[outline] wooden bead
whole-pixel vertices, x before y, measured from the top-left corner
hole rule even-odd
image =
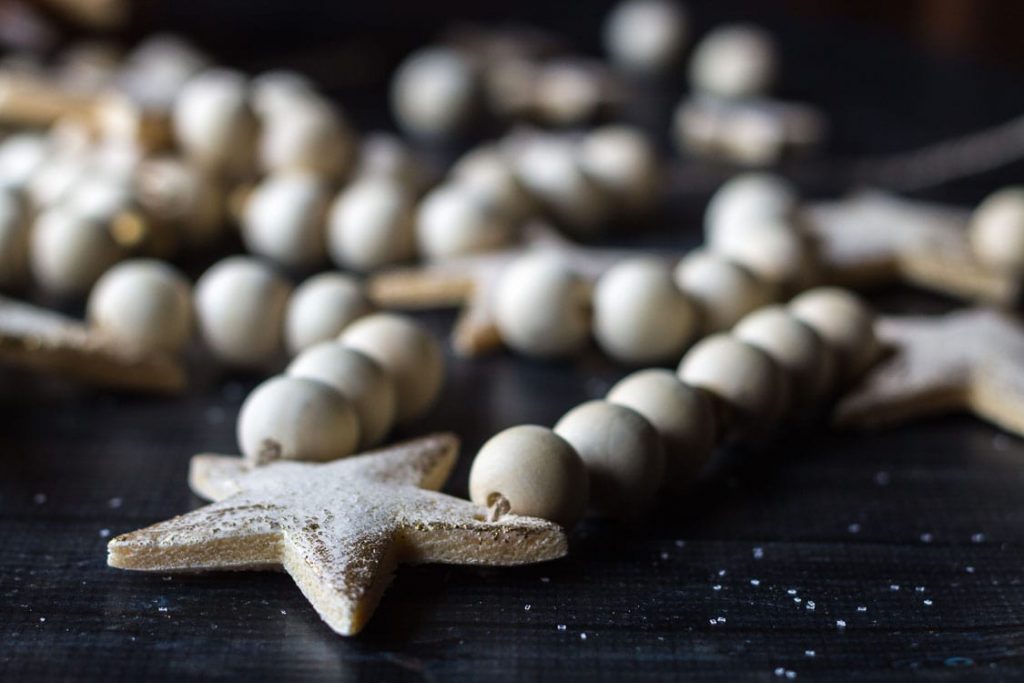
[[[494,302],[494,320],[502,339],[507,346],[523,355],[535,357],[552,357],[567,356],[580,350],[586,343],[590,330],[589,302],[585,284],[557,254],[537,253],[523,256],[508,266],[501,275],[497,285]]]
[[[360,429],[359,449],[364,449],[379,444],[393,426],[397,400],[393,380],[378,363],[363,353],[332,340],[318,343],[306,349],[295,358],[287,368],[286,374],[295,377],[302,377],[325,383],[338,391],[350,401],[359,419]]]
[[[656,363],[675,360],[681,355],[689,341],[697,331],[699,320],[697,309],[674,284],[670,268],[656,259],[640,257],[626,260],[614,266],[598,279],[593,295],[593,329],[596,340],[603,350],[614,359],[627,364]]]
[[[24,285],[28,276],[29,256],[28,251],[30,226],[27,209],[20,195],[16,190],[0,188],[0,290],[8,290],[18,288]]]
[[[175,100],[172,117],[173,130],[178,143],[188,156],[204,167],[233,176],[243,174],[251,167],[254,148],[255,123],[248,104],[248,84],[243,74],[225,69],[208,69],[191,78],[183,87]]]
[[[289,354],[294,355],[320,342],[333,341],[351,322],[371,312],[372,308],[359,282],[346,274],[327,272],[308,278],[296,288],[287,305],[285,317],[285,341]]]
[[[487,205],[474,194],[458,185],[442,185],[426,195],[417,209],[415,221],[416,240],[420,252],[425,258],[438,260],[495,249],[509,242],[513,235],[512,227],[498,215],[488,210]]]
[[[600,514],[618,518],[634,518],[644,513],[653,503],[663,480],[665,457],[659,435],[648,421],[632,409],[603,401],[596,400],[581,404],[562,417],[555,426],[555,432],[574,448],[585,464],[590,484],[590,507]]]
[[[720,244],[715,250],[734,262],[744,267],[761,280],[771,285],[779,291],[801,290],[814,280],[817,269],[815,256],[809,243],[794,225],[762,219],[750,223],[743,231],[743,239],[731,239]]]
[[[260,465],[279,460],[327,461],[350,455],[355,451],[359,438],[359,422],[349,401],[335,389],[321,382],[297,377],[275,376],[258,385],[246,398],[239,413],[237,425],[237,439],[244,458],[252,465]]]
[[[604,26],[604,48],[617,66],[629,71],[646,74],[664,73],[678,61],[687,41],[689,29],[687,16],[680,5],[664,0],[627,0],[616,5],[606,19]]]
[[[540,426],[522,425],[503,430],[487,441],[474,458],[469,478],[470,499],[479,505],[494,508],[502,503],[501,497],[507,502],[511,513],[548,519],[570,529],[581,519],[585,511],[588,498],[588,484],[587,471],[581,458],[568,442],[551,430]]]
[[[727,181],[714,193],[707,206],[704,219],[705,239],[710,246],[716,249],[737,241],[744,241],[746,227],[763,222],[782,222],[788,225],[796,224],[799,205],[799,197],[795,187],[781,176],[763,172],[750,172],[738,175]]]
[[[84,218],[70,211],[59,207],[46,210],[38,215],[31,232],[29,250],[31,271],[34,279],[47,292],[63,297],[74,297],[86,294],[100,276],[111,266],[123,257],[124,253],[112,237],[106,226]]]
[[[376,361],[392,378],[395,384],[397,399],[396,424],[406,424],[425,414],[435,403],[444,381],[444,357],[440,346],[433,336],[411,318],[391,313],[376,313],[356,320],[343,331],[339,339],[343,345],[360,351]]]
[[[834,355],[812,328],[795,317],[787,307],[775,305],[761,308],[743,318],[733,330],[733,334],[740,340],[759,348],[772,357],[778,366],[789,374],[794,396],[794,404],[801,408],[814,408],[836,388],[836,368]]]
[[[270,366],[282,352],[284,311],[291,293],[291,285],[268,265],[255,258],[236,256],[227,258],[215,264],[200,277],[195,286],[195,309],[202,337],[213,356],[227,365],[247,369],[261,369]]]
[[[33,133],[15,133],[0,141],[0,188],[6,188],[20,190],[26,188],[32,178],[45,163],[50,153],[50,147],[49,140],[41,134]]]
[[[721,256],[699,249],[691,252],[678,263],[673,274],[677,287],[699,306],[702,317],[702,329],[706,332],[716,332],[731,328],[742,316],[770,301],[775,294],[771,286],[759,281],[748,270]]]
[[[322,264],[326,260],[325,219],[328,198],[325,185],[319,176],[303,171],[283,171],[267,177],[254,190],[247,201],[241,221],[242,237],[248,251],[268,259],[286,268],[298,270],[310,270]]]
[[[637,371],[616,383],[607,395],[607,401],[633,409],[650,422],[661,438],[666,458],[665,487],[672,492],[683,492],[705,467],[711,456],[715,443],[717,424],[712,404],[705,394],[684,383],[670,370],[657,368]]]
[[[1024,187],[1008,187],[989,195],[977,208],[972,215],[969,230],[970,243],[976,258],[984,265],[1005,272],[1016,274],[1024,274]]]
[[[874,332],[874,313],[859,297],[846,290],[832,287],[825,287],[808,291],[794,298],[788,305],[794,316],[814,329],[825,342],[838,355],[838,372],[843,382],[848,382],[863,373],[877,358],[880,352],[880,347]]]
[[[301,170],[331,178],[337,177],[345,173],[353,163],[355,155],[355,146],[352,133],[341,115],[331,104],[314,93],[307,93],[294,97],[289,103],[280,103],[277,109],[263,120],[263,125],[260,132],[258,153],[260,164],[264,171],[274,173],[291,170]]]
[[[766,94],[776,78],[778,56],[775,43],[771,36],[761,29],[754,26],[737,24],[720,27],[707,34],[696,46],[690,60],[690,81],[694,89],[712,95],[728,98],[743,98]]]
[[[644,133],[633,127],[622,125],[611,125],[595,129],[586,135],[579,146],[579,164],[586,176],[610,197],[615,205],[628,215],[636,215],[649,212],[657,201],[660,178],[660,171],[656,152]]]
[[[475,66],[469,58],[457,50],[440,47],[432,47],[412,53],[398,68],[391,83],[391,104],[394,115],[401,127],[411,134],[427,137],[448,137],[460,132],[469,123],[475,112],[478,94],[478,80]]]
[[[450,177],[455,186],[468,191],[487,207],[491,212],[504,218],[509,224],[514,225],[522,222],[534,208],[532,201],[519,182],[512,166],[502,153],[493,146],[482,146],[472,150],[459,159],[450,171]]]
[[[722,401],[726,409],[724,424],[742,434],[760,434],[772,427],[789,406],[789,390],[785,376],[765,352],[728,334],[720,333],[705,338],[690,349],[679,364],[678,375],[683,382],[707,391]]]
[[[94,329],[128,347],[146,352],[151,351],[182,352],[191,337],[193,321],[191,284],[177,269],[161,261],[148,259],[133,259],[116,265],[103,274],[91,291],[87,307],[88,318]]]
[[[413,224],[413,200],[403,183],[387,177],[371,176],[357,180],[339,194],[330,208],[327,221],[327,244],[331,259],[336,265],[360,271],[368,271],[409,260],[415,255],[415,236]]]

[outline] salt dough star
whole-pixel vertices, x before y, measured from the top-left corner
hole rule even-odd
[[[813,205],[805,211],[808,229],[817,242],[820,256],[834,284],[856,288],[900,280],[917,286],[957,297],[1005,306],[1013,304],[1021,292],[1020,279],[985,268],[974,257],[968,241],[968,212],[962,209],[901,198],[877,191],[865,191],[840,200]]]
[[[1018,320],[1006,314],[984,309],[968,309],[937,317],[904,317],[882,318],[876,323],[876,332],[881,340],[895,349],[892,355],[868,372],[863,381],[838,403],[833,416],[837,424],[849,426],[872,426],[898,423],[918,417],[959,410],[963,410],[1024,437],[1024,328]]]
[[[36,370],[49,372],[87,383],[117,389],[162,393],[180,392],[186,385],[186,374],[181,361],[169,354],[159,352],[141,353],[117,343],[78,321],[52,311],[0,296],[0,362]]]
[[[285,569],[330,628],[342,635],[356,635],[370,618],[398,563],[434,562],[487,565],[513,565],[557,559],[567,553],[566,535],[560,526],[537,518],[506,515],[493,522],[485,521],[488,510],[467,501],[437,492],[456,461],[458,442],[453,435],[437,435],[325,464],[279,462],[247,470],[239,457],[203,456],[194,462],[192,470],[201,469],[208,486],[203,490],[218,502],[156,525],[117,537],[108,544],[108,563],[114,567],[167,573],[171,571]]]
[[[600,248],[578,245],[566,239],[541,222],[526,226],[522,242],[508,248],[448,259],[419,266],[391,269],[371,276],[367,284],[370,297],[381,307],[419,310],[439,308],[461,307],[461,312],[452,333],[452,345],[457,352],[466,356],[478,356],[493,350],[502,344],[492,313],[496,286],[505,268],[518,258],[534,251],[548,251],[561,255],[576,273],[589,280],[594,280],[622,259],[643,253],[636,250]],[[655,257],[678,258],[681,254],[654,253]]]

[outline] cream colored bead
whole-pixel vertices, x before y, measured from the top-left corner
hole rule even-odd
[[[33,206],[38,209],[55,207],[62,203],[80,183],[87,177],[90,170],[85,156],[76,154],[58,154],[50,157],[40,166],[32,176],[26,188],[26,192]]]
[[[442,185],[426,195],[417,209],[415,221],[416,238],[419,251],[425,258],[439,260],[495,249],[508,243],[513,235],[512,227],[500,216],[488,210],[487,206],[473,193],[457,185]]]
[[[678,61],[687,41],[689,29],[687,16],[679,4],[663,0],[627,0],[616,5],[606,19],[604,26],[604,47],[615,64],[629,71],[648,74],[664,73]]]
[[[697,309],[674,284],[670,268],[658,259],[639,257],[619,262],[598,279],[593,295],[593,329],[596,340],[603,350],[614,359],[629,364],[658,363],[677,359],[698,330],[699,318]]]
[[[0,145],[0,188],[7,188],[20,190],[26,187],[39,169],[45,164],[50,153],[50,141],[42,135],[34,133],[16,133],[4,138]]]
[[[844,382],[852,380],[864,372],[878,357],[880,346],[874,332],[874,315],[870,308],[855,294],[841,288],[825,287],[808,291],[794,298],[789,305],[793,315],[814,329],[825,342],[838,356],[838,373]]]
[[[254,143],[255,123],[248,104],[248,83],[241,73],[223,69],[208,69],[192,77],[179,92],[174,103],[172,118],[173,129],[178,143],[188,156],[204,167],[233,175],[245,172],[251,165]]]
[[[656,202],[659,188],[660,172],[656,152],[644,133],[633,127],[621,125],[613,125],[595,129],[585,136],[579,147],[579,163],[584,173],[620,207],[630,214],[642,214],[650,211]]]
[[[515,225],[522,222],[534,208],[532,201],[519,182],[512,166],[499,149],[492,146],[481,146],[472,150],[459,159],[450,171],[450,176],[456,187],[467,190],[485,205],[491,212],[501,216],[510,224]]]
[[[427,182],[428,171],[423,168],[412,149],[398,137],[390,133],[376,132],[365,135],[360,146],[358,163],[354,176],[359,177],[378,177],[395,181],[411,194],[417,194]]]
[[[359,439],[359,422],[350,402],[340,393],[330,386],[321,382],[297,377],[275,376],[265,381],[254,389],[242,404],[237,423],[237,439],[244,458],[253,466],[280,460],[327,461],[347,456],[355,452]]]
[[[275,173],[291,170],[301,170],[329,177],[337,177],[349,169],[355,156],[354,143],[348,125],[330,103],[313,94],[307,94],[295,98],[265,118],[260,132],[258,153],[261,166],[266,172]]]
[[[726,421],[729,426],[738,428],[740,433],[761,433],[774,424],[789,407],[789,389],[786,377],[765,352],[730,335],[719,333],[705,338],[690,349],[679,364],[678,375],[682,381],[696,388],[704,389],[721,400],[727,408]]]
[[[291,293],[291,285],[269,266],[256,258],[236,256],[227,258],[215,264],[200,277],[195,286],[195,310],[202,336],[214,357],[227,365],[250,369],[258,369],[270,366],[280,355],[283,347],[282,332],[285,308]]]
[[[550,520],[570,530],[584,515],[588,497],[588,478],[584,463],[571,445],[550,429],[533,425],[522,425],[509,428],[490,438],[482,447],[473,460],[469,478],[470,499],[476,504],[487,507],[500,506],[502,496],[509,506],[507,512]]]
[[[507,267],[500,277],[494,298],[494,320],[504,343],[512,349],[527,356],[540,357],[554,357],[570,355],[585,346],[590,331],[589,302],[585,284],[558,255],[540,252],[523,256]]]
[[[970,243],[976,258],[984,265],[998,270],[1015,274],[1024,274],[1024,187],[1008,187],[991,194],[977,207],[972,216],[969,228]]]
[[[71,212],[85,219],[107,225],[117,214],[130,208],[134,200],[134,189],[130,180],[122,177],[96,173],[89,173],[80,179],[63,198],[61,205]]]
[[[0,290],[6,290],[22,286],[27,278],[29,261],[28,249],[29,241],[29,231],[28,211],[20,195],[16,190],[0,188]]]
[[[782,222],[789,225],[796,223],[799,206],[799,197],[795,187],[781,176],[763,172],[751,172],[738,175],[721,185],[711,198],[707,206],[704,219],[705,239],[712,248],[718,248],[746,240],[745,230],[749,225],[765,222]]]
[[[160,157],[145,160],[140,166],[136,180],[139,200],[146,209],[160,219],[172,223],[180,233],[185,245],[197,248],[209,247],[224,235],[226,224],[226,194],[221,182],[197,166],[175,157]]]
[[[471,60],[457,50],[440,47],[431,47],[412,53],[398,68],[391,83],[391,102],[393,113],[402,128],[415,135],[430,137],[445,137],[458,133],[469,123],[475,112],[477,102],[478,88],[476,69]]]
[[[144,351],[181,352],[189,341],[193,326],[191,284],[177,269],[161,261],[146,259],[132,259],[116,265],[103,274],[90,293],[87,308],[88,319],[93,328],[128,347]]]
[[[394,424],[397,399],[393,380],[378,363],[360,351],[344,346],[335,341],[324,341],[309,347],[296,357],[287,368],[286,374],[295,377],[302,377],[325,383],[338,391],[350,401],[358,417],[360,428],[360,450],[379,444]]]
[[[327,241],[329,254],[336,265],[360,271],[368,271],[412,259],[415,254],[415,239],[413,223],[413,200],[403,183],[387,177],[364,177],[348,186],[337,196],[328,213]]]
[[[715,250],[734,262],[744,267],[762,281],[774,286],[779,291],[804,289],[815,279],[817,269],[815,256],[809,243],[795,226],[780,222],[761,219],[752,222],[743,229],[743,239],[732,239],[720,243]]]
[[[391,313],[377,313],[362,318],[354,322],[345,329],[338,339],[343,345],[360,351],[376,361],[392,378],[395,384],[397,399],[396,424],[406,424],[425,414],[435,403],[444,381],[445,369],[444,357],[440,346],[431,334],[411,318]]]
[[[32,275],[43,289],[59,296],[72,297],[86,294],[99,277],[111,266],[124,256],[122,249],[113,240],[106,226],[86,219],[60,207],[46,210],[38,215],[31,230],[29,254]]]
[[[772,37],[760,28],[748,25],[728,25],[713,30],[698,43],[690,60],[690,82],[696,90],[721,97],[740,98],[765,94],[773,84],[778,66],[777,48]]]
[[[264,120],[281,113],[286,113],[296,100],[307,97],[316,97],[316,90],[312,82],[305,76],[300,73],[285,69],[276,69],[259,74],[253,78],[250,85],[252,107],[256,114]]]
[[[325,223],[328,197],[325,185],[319,176],[303,171],[285,171],[268,176],[254,190],[246,203],[241,221],[242,237],[248,251],[266,258],[289,269],[308,270],[319,266],[326,260]]]
[[[567,126],[583,124],[595,117],[603,103],[603,76],[593,64],[577,60],[559,60],[541,64],[534,73],[532,114],[543,123],[552,126]]]
[[[332,341],[353,321],[371,312],[372,308],[359,281],[345,274],[328,272],[308,278],[296,288],[287,305],[285,320],[285,340],[288,351],[293,355],[320,342]]]
[[[651,506],[663,481],[665,458],[660,437],[652,425],[637,412],[629,408],[604,401],[595,400],[581,404],[564,415],[555,426],[555,432],[574,448],[585,464],[590,484],[590,507],[601,514],[618,518],[631,518],[639,516]]]
[[[702,327],[705,332],[715,332],[728,329],[745,314],[770,301],[775,293],[770,286],[759,281],[744,268],[721,256],[702,250],[694,250],[679,262],[674,271],[675,284],[699,306],[702,317]]]
[[[836,371],[835,358],[824,342],[812,328],[795,317],[786,306],[776,305],[761,308],[743,318],[732,331],[738,339],[759,348],[772,357],[778,366],[789,374],[794,396],[794,404],[800,408],[814,408],[836,388]]]
[[[661,438],[666,458],[665,487],[672,492],[683,492],[707,465],[715,445],[717,424],[712,404],[706,395],[684,383],[670,370],[658,368],[638,371],[618,381],[607,394],[607,401],[633,409],[650,422]]]

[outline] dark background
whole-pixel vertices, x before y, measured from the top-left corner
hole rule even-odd
[[[638,527],[589,522],[574,536],[570,557],[551,564],[504,571],[437,566],[402,568],[363,635],[342,639],[325,627],[286,575],[263,573],[163,577],[115,571],[104,566],[106,539],[198,506],[185,483],[188,458],[198,451],[234,452],[234,418],[241,400],[258,378],[201,376],[186,399],[155,399],[102,394],[10,370],[0,370],[0,678],[250,678],[603,679],[690,677],[700,679],[821,680],[1024,676],[1024,442],[966,417],[939,418],[875,434],[843,434],[820,428],[787,434],[756,449],[723,454],[719,473],[682,498],[666,501]],[[830,115],[835,132],[823,158],[786,167],[815,196],[841,193],[843,175],[828,172],[862,156],[893,153],[1024,113],[1024,92],[1014,50],[985,50],[968,39],[936,40],[918,13],[912,23],[872,1],[876,11],[795,1],[790,3],[705,3],[691,7],[697,34],[726,19],[754,19],[776,32],[784,49],[782,94],[819,103]],[[391,126],[383,95],[389,70],[405,51],[434,37],[450,19],[522,20],[567,34],[582,50],[597,51],[596,35],[608,3],[404,3],[218,2],[145,3],[126,37],[156,24],[183,32],[219,58],[250,71],[284,65],[308,71],[343,104],[361,130]],[[572,405],[601,395],[625,371],[592,352],[571,363],[543,364],[505,356],[449,364],[447,389],[434,413],[402,435],[449,428],[464,437],[464,453],[447,491],[464,496],[471,455],[491,433],[521,422],[552,424]],[[655,230],[627,238],[635,244],[697,244],[706,188],[677,183]],[[1021,180],[1018,165],[921,193],[922,197],[971,204],[1001,185]],[[869,295],[882,311],[943,311],[953,303],[920,293],[892,290]],[[647,121],[665,121],[684,85],[677,79],[652,88],[636,113]],[[1020,26],[1015,3],[1000,3],[1000,24]],[[423,316],[440,337],[448,334],[450,314]],[[939,3],[904,3],[921,10]]]

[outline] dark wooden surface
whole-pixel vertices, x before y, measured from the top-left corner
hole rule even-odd
[[[1024,442],[963,416],[936,419],[876,434],[841,434],[820,428],[789,434],[773,444],[723,455],[720,473],[684,497],[663,501],[646,522],[634,527],[589,521],[575,536],[567,560],[507,571],[431,566],[402,568],[365,633],[342,639],[325,627],[285,574],[263,573],[155,576],[116,571],[105,566],[106,538],[198,506],[184,483],[189,455],[199,451],[234,452],[234,414],[254,378],[202,377],[187,398],[172,400],[107,395],[0,369],[0,680],[197,678],[505,680],[693,677],[708,680],[783,680],[900,679],[914,674],[953,680],[969,674],[1005,679],[1024,677]],[[786,91],[826,105],[837,127],[829,158],[894,151],[1024,112],[1019,76],[911,52],[888,35],[769,14],[764,18],[786,38]],[[600,396],[624,371],[592,352],[573,363],[539,364],[501,355],[478,361],[450,361],[446,391],[436,411],[406,434],[449,428],[463,436],[464,452],[448,491],[465,496],[469,461],[482,440],[504,427],[525,422],[551,424],[576,402]],[[623,241],[687,245],[697,242],[704,196],[677,186],[673,203],[653,233]],[[363,128],[385,125],[380,82],[337,90]],[[1019,166],[930,192],[933,198],[974,202],[992,187],[1021,178]],[[950,302],[893,290],[872,296],[884,310],[940,311]],[[321,65],[325,48],[291,45],[273,51],[277,62]],[[238,64],[263,66],[270,58],[227,47],[222,52]],[[451,315],[424,316],[438,335],[446,335]],[[811,191],[837,192],[824,177]]]

